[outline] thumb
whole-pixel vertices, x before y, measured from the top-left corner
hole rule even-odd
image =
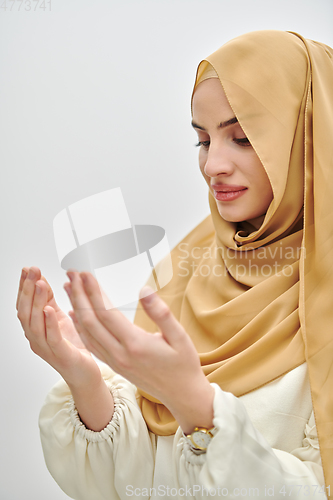
[[[156,323],[167,342],[171,345],[177,344],[184,338],[185,332],[181,325],[174,316],[168,306],[149,286],[145,286],[140,292],[140,299],[145,311],[152,320]]]

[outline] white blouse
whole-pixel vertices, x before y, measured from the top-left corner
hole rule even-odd
[[[250,393],[238,398],[221,390],[215,383],[214,414],[214,425],[217,431],[204,454],[198,455],[192,451],[179,428],[174,436],[159,437],[149,432],[136,400],[136,388],[124,378],[116,374],[107,366],[100,366],[103,376],[114,397],[115,411],[111,421],[100,433],[88,430],[80,420],[69,389],[64,381],[58,382],[48,395],[40,414],[39,422],[43,449],[47,467],[54,478],[67,495],[78,500],[124,500],[129,498],[152,499],[167,497],[178,499],[185,497],[198,499],[207,498],[251,498],[326,499],[328,488],[325,488],[311,398],[307,367],[306,362],[284,376]]]

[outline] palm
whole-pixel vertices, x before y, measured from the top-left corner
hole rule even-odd
[[[52,296],[48,301],[46,305],[51,306],[55,311],[58,324],[58,328],[62,339],[66,340],[66,342],[61,342],[56,350],[53,347],[53,354],[46,361],[59,372],[68,383],[74,380],[79,380],[83,383],[85,379],[87,383],[99,377],[100,373],[98,366],[88,350],[87,350],[80,337],[71,319],[60,308],[56,302],[52,292]]]
[[[88,352],[83,343],[72,321],[57,305],[54,299],[54,302],[51,301],[47,304],[55,309],[60,331],[62,335],[62,337],[69,341],[72,345],[81,350],[81,349]]]
[[[67,382],[87,384],[100,378],[99,368],[89,351],[85,347],[71,319],[61,310],[56,301],[51,287],[38,268],[32,267],[33,276],[29,279],[27,275],[28,270],[21,276],[16,305],[18,316],[33,352],[50,364]],[[37,286],[40,290],[36,294]]]
[[[59,359],[56,359],[53,357],[48,361],[55,369],[61,373],[62,369],[67,370],[71,366],[80,366],[84,371],[87,370],[91,373],[97,373],[97,367],[96,363],[82,341],[70,317],[59,307],[55,299],[52,288],[49,285],[46,279],[42,276],[42,280],[48,284],[48,301],[46,305],[50,306],[54,309],[58,323],[59,330],[61,337],[67,341],[66,345],[63,345],[63,349],[56,356],[56,358],[60,355],[62,357],[62,361],[59,367]],[[66,373],[62,373],[63,376]]]

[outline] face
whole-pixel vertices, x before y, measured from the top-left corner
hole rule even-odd
[[[262,164],[237,120],[218,79],[213,78],[204,81],[199,84],[195,91],[192,104],[193,116],[192,124],[198,135],[199,157],[199,163],[200,169],[217,203],[217,207],[221,217],[227,221],[234,222],[249,221],[265,214],[273,198],[273,194],[270,182]]]

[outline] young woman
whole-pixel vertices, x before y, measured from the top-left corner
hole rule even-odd
[[[73,306],[70,319],[58,308],[49,285],[36,268],[23,269],[17,303],[18,315],[33,351],[55,368],[63,378],[50,392],[40,414],[41,437],[46,463],[53,477],[70,497],[81,500],[173,497],[251,497],[329,498],[333,472],[332,322],[333,238],[333,140],[333,51],[329,47],[288,32],[264,31],[247,34],[229,42],[199,64],[192,100],[192,123],[199,136],[199,166],[209,187],[211,215],[195,228],[171,253],[175,278],[158,293],[143,298],[133,326],[117,309],[106,310],[96,280],[88,273],[68,272],[70,282],[64,285]],[[90,352],[107,364],[99,369]]]

